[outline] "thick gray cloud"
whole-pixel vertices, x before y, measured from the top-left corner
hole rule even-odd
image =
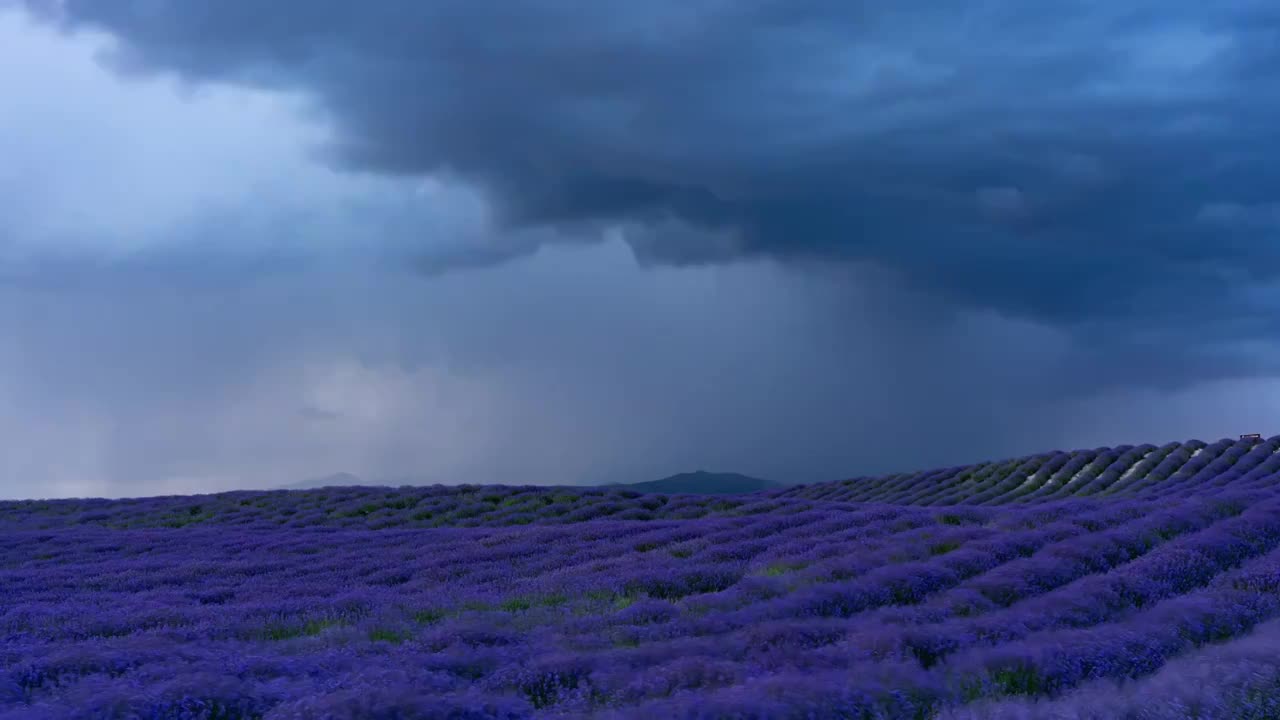
[[[1265,3],[1204,5],[943,3],[912,11],[836,2],[502,3],[500,13],[473,3],[68,2],[25,2],[28,14],[0,8],[0,95],[15,112],[0,113],[0,430],[0,496],[184,492],[279,484],[342,470],[377,479],[536,483],[647,479],[699,467],[803,481],[958,463],[1048,449],[1256,432],[1277,419],[1275,247],[1280,186],[1267,154],[1277,102],[1262,91],[1278,64],[1266,36],[1277,20]]]
[[[613,3],[524,0],[497,5],[447,0],[354,4],[339,0],[263,5],[252,0],[66,0],[59,4],[64,26],[101,28],[122,39],[114,61],[130,71],[171,70],[191,78],[302,92],[333,120],[339,132],[328,152],[344,167],[405,176],[447,171],[482,186],[509,227],[625,221],[640,222],[638,250],[654,262],[699,263],[749,256],[864,259],[897,269],[906,281],[975,307],[1094,332],[1138,326],[1204,327],[1204,342],[1277,333],[1274,303],[1258,302],[1257,287],[1272,292],[1280,263],[1275,206],[1280,200],[1280,167],[1263,148],[1280,146],[1280,98],[1265,90],[1280,81],[1280,13],[1264,0],[1227,0],[1217,3],[1075,0],[1045,6],[1002,0],[943,2],[908,8],[884,3],[774,0]],[[643,227],[671,219],[705,231],[654,234]]]

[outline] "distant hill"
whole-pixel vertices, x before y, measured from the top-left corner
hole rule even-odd
[[[681,473],[657,480],[634,483],[611,483],[600,487],[621,488],[647,493],[724,495],[741,494],[790,487],[790,485],[734,473],[716,473],[701,470],[694,472]],[[275,486],[275,490],[300,490],[349,486],[380,486],[423,485],[427,484],[405,480],[395,482],[385,481],[366,481],[351,473],[340,472],[293,483]]]
[[[366,485],[358,476],[344,472],[340,472],[329,475],[285,485],[277,486],[277,489],[292,490],[311,489],[334,486],[349,486]]]
[[[785,484],[734,473],[714,473],[700,470],[695,472],[682,473],[658,480],[626,484],[615,484],[608,487],[624,487],[631,490],[648,493],[725,495],[732,494],[742,494],[787,487]]]

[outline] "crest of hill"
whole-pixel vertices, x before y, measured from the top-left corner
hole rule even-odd
[[[1066,501],[1101,502],[1112,499],[1155,500],[1201,496],[1271,497],[1280,487],[1280,437],[1246,437],[1206,443],[1197,440],[1042,453],[1006,460],[818,484],[782,486],[746,476],[697,472],[646,483],[590,487],[479,485],[374,487],[351,482],[355,477],[341,474],[317,480],[326,487],[301,490],[237,491],[214,494],[121,499],[98,498],[0,501],[0,528],[48,529],[86,525],[127,528],[215,525],[276,528],[280,527],[415,528],[566,524],[597,520],[664,521],[857,508],[861,506],[911,506],[959,511],[960,507],[1042,504],[1052,507]]]
[[[719,473],[699,470],[694,472],[681,473],[657,480],[634,483],[617,483],[601,486],[607,489],[623,489],[642,493],[716,495],[744,494],[790,487],[785,484],[736,473]],[[391,486],[385,483],[368,483],[352,473],[341,472],[278,486],[274,490],[302,490],[362,486]]]
[[[788,486],[777,482],[734,473],[717,473],[701,470],[693,472],[681,473],[657,480],[628,484],[616,484],[607,487],[614,488],[623,488],[641,493],[716,495],[746,494],[784,488]]]
[[[1156,445],[1145,444],[1050,452],[1009,459],[877,477],[862,477],[841,481],[790,487],[769,493],[771,497],[828,501],[942,506],[955,505],[1003,505],[1085,498],[1174,496],[1190,493],[1213,492],[1227,486],[1271,487],[1280,481],[1280,436],[1264,438],[1257,433],[1208,443],[1197,440]]]

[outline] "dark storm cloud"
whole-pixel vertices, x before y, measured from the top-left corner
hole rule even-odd
[[[952,464],[1057,448],[1265,431],[1280,404],[1270,346],[1280,308],[1259,241],[1280,215],[1257,147],[1268,132],[1266,102],[1235,108],[1239,88],[1269,75],[1266,38],[1231,28],[1275,26],[1270,20],[1160,8],[1160,17],[1102,5],[1051,26],[1018,6],[897,12],[832,3],[640,5],[502,3],[488,17],[463,4],[303,4],[193,3],[68,3],[66,36],[0,0],[0,95],[12,111],[0,115],[0,430],[14,450],[0,456],[0,495],[184,492],[271,485],[348,470],[366,479],[538,483],[648,479],[701,467],[800,481]],[[1139,45],[1147,67],[1122,71],[1114,59]],[[1216,65],[1175,71],[1217,53]],[[309,153],[323,143],[328,166]]]
[[[1280,146],[1280,96],[1264,91],[1280,81],[1279,12],[1261,0],[1227,0],[1217,3],[1081,0],[1034,5],[1011,0],[915,5],[864,2],[668,0],[650,3],[399,1],[352,3],[336,0],[263,4],[252,0],[69,0],[32,7],[59,7],[66,26],[103,28],[123,40],[114,61],[122,68],[175,70],[188,77],[302,90],[314,96],[340,129],[331,158],[347,167],[392,174],[449,172],[481,184],[508,226],[638,222],[638,253],[651,262],[700,263],[747,257],[867,259],[899,271],[906,281],[969,305],[1074,328],[1204,324],[1229,316],[1245,338],[1276,331],[1267,307],[1239,288],[1273,283],[1280,268],[1279,165],[1264,148]],[[642,228],[673,222],[704,231],[656,233]]]

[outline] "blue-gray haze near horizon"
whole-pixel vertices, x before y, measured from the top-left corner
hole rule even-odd
[[[19,110],[0,123],[0,228],[0,332],[16,341],[0,350],[0,427],[22,449],[0,461],[0,495],[40,495],[56,473],[55,494],[114,494],[269,486],[343,470],[362,476],[425,475],[430,481],[572,483],[603,476],[634,483],[704,466],[793,482],[985,460],[1047,449],[1273,431],[1280,262],[1280,142],[1280,10],[1265,1],[1020,4],[1012,0],[908,5],[860,2],[336,2],[34,0],[0,7],[0,85]]]

